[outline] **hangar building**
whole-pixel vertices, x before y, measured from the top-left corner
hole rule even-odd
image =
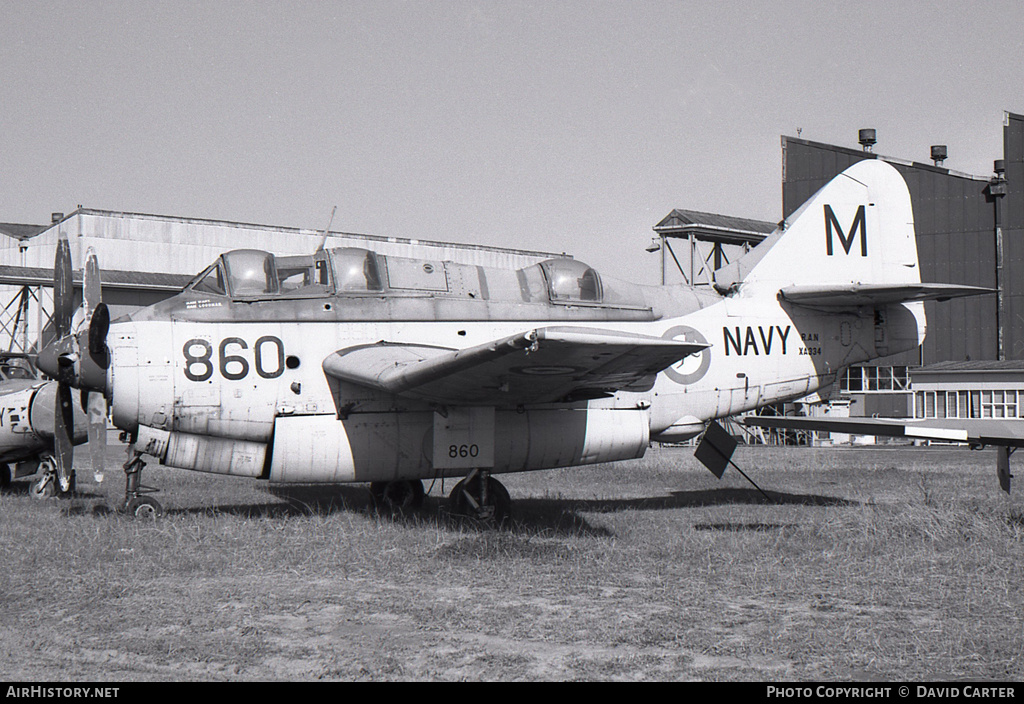
[[[782,219],[794,213],[809,197],[847,167],[862,159],[883,159],[898,168],[911,191],[922,281],[964,284],[998,289],[1000,293],[939,302],[927,301],[928,336],[920,349],[848,369],[832,394],[838,405],[849,404],[849,415],[895,417],[980,417],[1011,415],[1024,418],[1024,278],[1014,273],[1024,270],[1024,116],[1007,112],[1003,121],[1003,157],[994,161],[993,176],[978,176],[954,171],[941,166],[948,154],[946,145],[933,145],[928,163],[880,155],[873,151],[878,138],[874,129],[860,130],[859,149],[782,136]],[[712,284],[715,270],[762,240],[777,224],[676,209],[653,228],[657,235],[647,251],[661,251],[662,282],[685,281],[697,285]],[[923,384],[921,393],[913,393],[912,378]]]
[[[67,216],[54,212],[50,226],[0,224],[0,265],[0,333],[6,351],[25,352],[36,346],[41,333],[45,342],[52,301],[54,254],[60,234],[69,237],[77,296],[81,300],[81,270],[88,247],[96,251],[102,272],[103,296],[114,317],[134,308],[148,305],[176,293],[223,252],[235,249],[259,249],[279,254],[312,254],[323,240],[326,247],[364,247],[382,254],[432,260],[445,260],[483,266],[520,268],[551,258],[570,256],[563,254],[329,231],[326,241],[322,231],[231,222],[97,210],[80,207]]]
[[[875,130],[860,130],[861,150],[783,137],[783,216],[789,216],[813,193],[852,163],[867,158],[881,158],[893,164],[906,179],[912,198],[922,280],[997,288],[999,293],[940,302],[925,302],[929,334],[920,349],[847,370],[838,390],[851,400],[851,415],[985,417],[1014,410],[1013,416],[1024,417],[1024,411],[1016,399],[1024,400],[1024,279],[1018,273],[1024,269],[1024,116],[1007,112],[1003,119],[1003,157],[994,160],[992,176],[975,176],[946,169],[941,164],[948,154],[945,144],[931,147],[932,164],[875,155]],[[911,393],[911,382],[928,385],[928,394],[943,390],[941,383],[948,385],[947,404],[938,410],[930,395]],[[990,379],[998,379],[1002,385],[995,389]],[[1002,406],[991,399],[998,393]]]

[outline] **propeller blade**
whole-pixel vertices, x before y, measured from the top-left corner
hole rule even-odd
[[[87,256],[83,279],[83,304],[85,308],[86,321],[90,320],[92,315],[101,302],[101,278],[97,255],[93,247],[88,247]]]
[[[97,255],[93,247],[87,249],[87,258],[83,278],[83,305],[88,333],[88,360],[83,360],[80,373],[81,388],[106,392],[106,371],[109,366],[110,357],[106,342],[110,321],[109,308],[102,302],[101,277]],[[82,410],[88,410],[84,401]]]
[[[89,392],[87,401],[89,448],[89,452],[95,481],[98,483],[103,481],[104,473],[107,433],[107,427],[106,423],[107,415],[106,401],[102,394],[94,392]]]
[[[54,299],[54,321],[58,338],[68,335],[71,330],[71,322],[74,311],[73,296],[72,266],[69,241],[66,234],[61,231],[56,252],[55,260]]]
[[[74,490],[75,477],[73,465],[73,445],[72,436],[74,432],[73,407],[72,403],[71,386],[62,382],[58,382],[56,397],[57,402],[54,414],[54,455],[56,463],[57,489],[62,494],[68,494]]]

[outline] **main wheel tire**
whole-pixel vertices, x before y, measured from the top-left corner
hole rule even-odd
[[[370,488],[376,507],[394,511],[414,510],[421,508],[424,500],[425,494],[421,480],[401,480],[386,482],[372,482]]]
[[[154,499],[147,497],[136,497],[130,500],[126,508],[126,513],[135,518],[155,520],[163,516],[163,508],[159,502]]]
[[[453,489],[449,496],[450,509],[453,513],[493,523],[499,527],[511,519],[511,498],[506,488],[498,481],[492,477],[487,477],[487,495],[485,499],[481,496],[482,485],[480,476],[475,476],[470,479],[460,481]]]

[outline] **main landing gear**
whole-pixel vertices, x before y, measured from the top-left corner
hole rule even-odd
[[[122,507],[123,512],[134,517],[152,519],[160,518],[163,514],[163,508],[159,502],[146,495],[154,493],[159,490],[142,486],[141,481],[141,472],[145,465],[141,458],[143,453],[134,450],[131,457],[123,466],[126,476],[125,498]]]
[[[371,482],[370,489],[374,502],[377,507],[400,512],[407,510],[419,509],[423,503],[425,494],[422,482],[418,480],[399,480],[384,482]]]
[[[449,496],[449,507],[453,513],[466,516],[497,525],[502,525],[511,518],[511,498],[504,486],[484,470],[474,469],[468,476],[456,484]]]
[[[457,483],[448,497],[448,508],[451,513],[498,525],[505,524],[511,517],[511,498],[504,486],[490,475],[486,470],[474,469],[469,475]],[[415,480],[397,480],[388,482],[371,482],[370,489],[376,507],[396,512],[419,509],[425,500],[422,482]]]

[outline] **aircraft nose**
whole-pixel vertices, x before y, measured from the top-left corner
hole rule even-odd
[[[50,378],[66,383],[70,386],[88,391],[96,391],[106,395],[107,379],[107,369],[109,365],[109,351],[106,345],[106,335],[109,328],[109,318],[106,307],[102,304],[94,313],[88,329],[81,330],[75,334],[59,337],[44,347],[37,357],[37,367]]]

